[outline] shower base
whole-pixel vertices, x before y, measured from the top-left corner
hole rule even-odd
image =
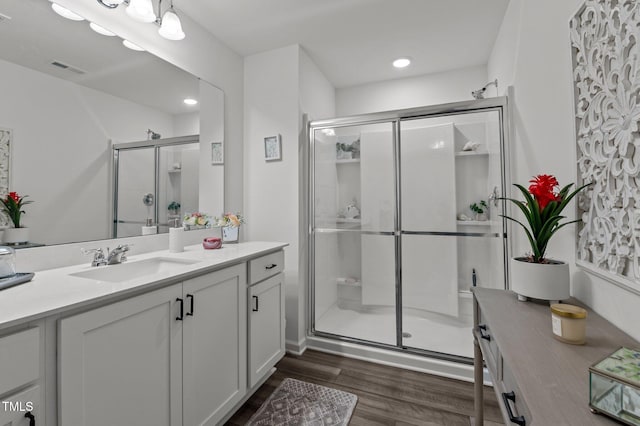
[[[408,347],[464,357],[473,358],[472,322],[470,317],[465,317],[461,320],[436,314],[425,314],[416,312],[403,314],[403,332],[409,333],[412,337],[403,339],[403,345]],[[333,305],[323,316],[316,321],[315,327],[316,331],[396,346],[395,311],[391,308],[377,308],[365,311],[348,309],[342,309],[337,305]]]

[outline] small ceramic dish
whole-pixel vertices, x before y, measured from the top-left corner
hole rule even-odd
[[[202,245],[203,245],[204,249],[218,249],[222,247],[222,242],[221,238],[217,237],[207,237],[209,238],[204,238]]]

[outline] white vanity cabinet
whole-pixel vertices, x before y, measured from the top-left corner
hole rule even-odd
[[[41,327],[31,327],[25,330],[8,334],[0,338],[0,425],[25,426],[30,425],[30,419],[25,414],[34,419],[43,420],[43,411],[41,403],[41,338]]]
[[[183,283],[185,310],[183,334],[183,396],[184,426],[205,425],[214,426],[246,395],[247,314],[246,309],[246,264],[242,264],[188,280]]]
[[[248,290],[249,318],[248,336],[249,348],[248,352],[249,360],[249,388],[255,386],[275,365],[285,355],[285,313],[284,274],[282,273],[284,265],[284,253],[280,251],[256,259],[249,262],[250,286]]]
[[[246,264],[239,264],[160,289],[60,320],[59,331],[59,417],[61,425],[120,425],[133,424],[178,426],[215,425],[245,396],[246,388]]]
[[[182,361],[183,321],[176,320],[179,314],[179,300],[182,296],[182,284],[177,284],[60,320],[58,353],[59,425],[87,425],[104,426],[133,424],[164,425],[181,425],[182,405]]]

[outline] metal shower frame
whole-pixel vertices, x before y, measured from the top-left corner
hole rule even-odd
[[[508,194],[510,172],[508,147],[511,134],[508,97],[504,96],[492,98],[466,101],[421,107],[307,122],[308,150],[307,161],[308,193],[306,203],[308,210],[306,217],[307,237],[308,292],[307,297],[307,336],[320,337],[384,349],[409,353],[468,364],[472,364],[472,358],[428,350],[403,346],[402,329],[402,270],[401,265],[402,255],[401,206],[400,157],[401,121],[492,111],[497,111],[499,116],[501,162],[501,194]],[[393,162],[395,181],[395,191],[394,231],[388,232],[336,229],[330,232],[356,232],[360,234],[393,235],[396,255],[395,276],[396,344],[392,345],[319,331],[315,330],[315,227],[314,223],[315,197],[315,130],[382,123],[391,123],[393,131]],[[502,236],[505,288],[508,288],[508,271],[510,244],[507,238],[509,226],[503,218],[502,225],[502,234],[462,233],[430,233],[441,235],[484,237],[489,236]],[[506,203],[502,203],[502,213],[506,214]]]

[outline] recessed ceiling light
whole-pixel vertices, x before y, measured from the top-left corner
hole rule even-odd
[[[73,12],[68,9],[61,6],[56,3],[52,3],[52,9],[59,15],[65,18],[76,21],[83,21],[84,19],[83,17]]]
[[[132,50],[139,51],[146,51],[143,48],[125,39],[123,42],[122,42],[124,46]]]
[[[404,58],[399,58],[393,61],[393,66],[397,68],[404,68],[410,65],[411,63],[411,59],[407,57],[402,57]]]
[[[92,30],[102,35],[111,37],[117,35],[112,32],[108,30],[103,27],[96,24],[92,22],[91,21],[89,25]]]
[[[195,99],[189,98],[185,98],[183,102],[188,105],[195,105],[199,102]]]

